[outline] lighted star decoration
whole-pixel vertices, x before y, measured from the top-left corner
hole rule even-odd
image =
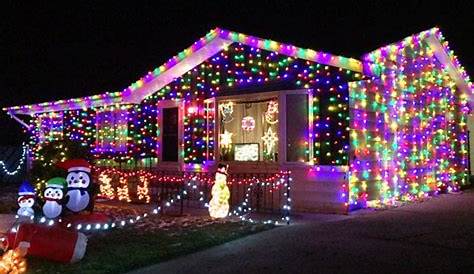
[[[220,134],[220,146],[225,148],[229,147],[232,143],[232,137],[233,133],[231,133],[226,130],[225,130],[223,134]]]
[[[263,140],[264,144],[266,147],[266,152],[270,154],[273,149],[273,148],[278,140],[277,134],[274,132],[273,132],[271,127],[270,127],[261,139]]]

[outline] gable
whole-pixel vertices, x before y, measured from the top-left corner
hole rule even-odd
[[[386,69],[392,64],[405,68],[403,63],[408,58],[423,58],[423,56],[429,56],[434,66],[438,67],[449,75],[461,92],[469,97],[470,102],[474,102],[473,86],[469,77],[452,50],[449,49],[448,43],[438,28],[433,28],[408,37],[398,42],[380,48],[367,54],[363,58],[364,61],[375,64],[377,74],[383,74]]]

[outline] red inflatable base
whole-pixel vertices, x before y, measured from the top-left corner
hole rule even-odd
[[[76,262],[82,259],[85,254],[87,243],[87,237],[80,232],[67,230],[59,226],[50,226],[35,224],[21,223],[16,232],[11,232],[7,235],[8,247],[12,249],[17,247],[20,242],[27,242],[31,245],[28,250],[28,255],[39,257],[50,260],[66,263]]]

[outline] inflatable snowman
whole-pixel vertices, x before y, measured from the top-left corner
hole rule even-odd
[[[68,173],[66,178],[67,186],[66,202],[66,206],[71,212],[77,213],[87,209],[88,210],[92,211],[94,205],[93,194],[92,188],[93,186],[90,173],[91,169],[89,164],[86,160],[82,159],[71,159],[73,160],[68,160],[59,164],[60,167],[66,169]]]
[[[20,208],[18,209],[17,213],[18,217],[26,217],[30,218],[34,217],[34,211],[33,207],[35,200],[35,193],[34,189],[31,185],[31,184],[26,181],[21,184],[18,194],[19,195],[18,200],[18,204]]]
[[[48,218],[52,219],[57,217],[61,215],[62,209],[62,205],[64,201],[64,193],[66,182],[64,178],[60,177],[56,177],[51,179],[46,182],[46,187],[43,193],[43,198],[45,202],[42,208],[44,215]]]

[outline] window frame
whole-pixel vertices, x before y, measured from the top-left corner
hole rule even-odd
[[[283,165],[293,165],[304,166],[313,165],[313,150],[314,134],[310,134],[313,132],[313,116],[311,111],[313,107],[313,97],[311,89],[298,89],[294,90],[286,90],[266,92],[242,94],[238,95],[224,96],[215,97],[214,100],[215,125],[214,136],[214,155],[217,162],[223,162],[233,164],[244,164],[272,165],[276,164]],[[221,161],[219,147],[219,135],[221,128],[219,120],[220,119],[219,104],[223,101],[246,101],[254,99],[258,97],[264,100],[268,98],[277,98],[278,104],[278,118],[279,122],[278,127],[278,146],[277,150],[278,154],[278,161],[273,162],[260,160],[258,161],[237,161],[233,160],[229,161]],[[286,150],[287,146],[286,121],[286,95],[290,94],[304,94],[308,96],[308,131],[307,135],[308,141],[308,148],[309,154],[308,161],[304,162],[291,162],[287,161],[287,155]]]

